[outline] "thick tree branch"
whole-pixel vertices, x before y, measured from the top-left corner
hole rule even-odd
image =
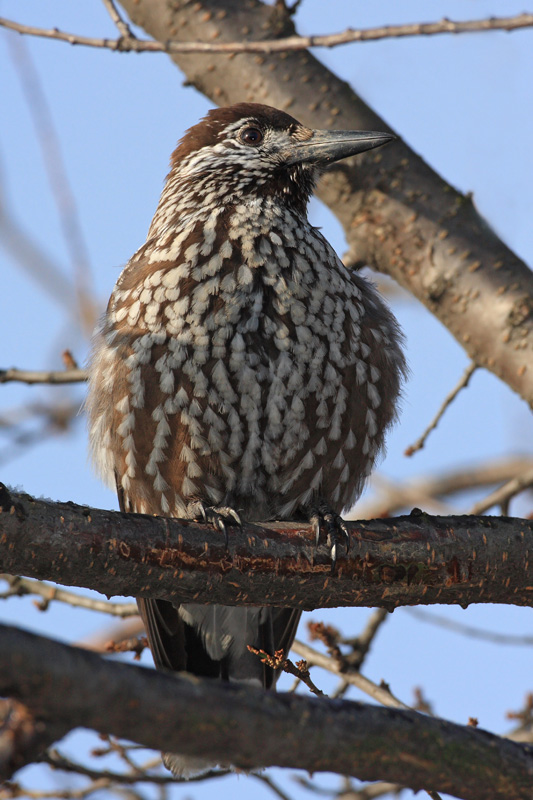
[[[369,522],[347,523],[351,533],[350,553],[339,556],[336,573],[332,576],[328,547],[315,548],[311,525],[300,523],[245,524],[242,529],[231,528],[228,551],[220,532],[196,522],[98,510],[67,503],[52,503],[5,490],[0,491],[0,568],[5,572],[95,589],[107,595],[132,595],[235,605],[271,605],[304,608],[348,606],[379,606],[389,608],[407,604],[495,602],[530,606],[533,601],[533,520],[490,517],[433,517],[423,514]]]
[[[471,198],[459,194],[403,143],[398,142],[378,153],[370,153],[333,167],[320,184],[318,194],[342,222],[351,250],[351,264],[365,264],[389,274],[421,300],[451,331],[475,363],[494,372],[529,403],[533,405],[533,275],[526,265],[503,243],[477,213]],[[189,82],[220,105],[246,100],[267,103],[285,109],[310,127],[379,130],[391,130],[349,87],[309,53],[284,52],[277,54],[174,54],[172,58],[186,74]],[[270,40],[294,34],[292,23],[279,4],[273,7],[254,0],[204,0],[200,4],[181,0],[121,0],[132,21],[158,40],[221,42]]]
[[[133,740],[150,747],[201,757],[246,768],[272,765],[352,775],[365,780],[384,778],[418,790],[423,785],[470,800],[530,800],[533,777],[533,749],[495,736],[484,731],[428,717],[415,712],[372,707],[359,703],[268,692],[181,675],[173,676],[133,666],[109,662],[91,653],[2,625],[0,629],[0,693],[23,699],[37,719],[53,719],[72,727],[82,726]]]

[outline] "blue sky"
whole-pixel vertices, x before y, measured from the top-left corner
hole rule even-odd
[[[91,266],[90,284],[102,310],[122,266],[145,238],[175,142],[212,104],[183,82],[184,78],[164,55],[121,54],[26,38],[0,31],[0,175],[3,203],[56,264],[64,285],[58,294],[43,289],[0,245],[0,273],[3,277],[0,322],[0,367],[61,368],[61,352],[68,347],[83,365],[90,345],[69,292],[73,273],[27,101],[20,84],[21,43],[31,57],[49,105],[77,206]],[[473,192],[476,206],[500,235],[527,263],[533,263],[533,148],[533,30],[383,41],[317,51],[318,57],[352,86],[417,152],[459,190]],[[407,336],[408,357],[412,374],[405,393],[401,421],[389,438],[388,456],[379,469],[388,479],[404,479],[459,465],[485,463],[498,455],[530,453],[533,431],[529,408],[497,379],[479,370],[422,451],[410,460],[402,452],[417,437],[468,364],[468,358],[443,327],[412,299],[399,299],[393,306]],[[519,707],[530,689],[530,655],[525,648],[507,648],[471,641],[413,619],[401,608],[384,628],[364,668],[370,678],[390,681],[397,695],[411,703],[413,686],[422,686],[440,715],[460,722],[477,715],[481,725],[497,732],[506,730],[505,711]],[[84,421],[81,414],[71,432],[16,450],[0,425],[0,480],[39,496],[116,509],[116,498],[96,480],[87,462]],[[523,2],[487,0],[458,1],[386,0],[366,4],[335,0],[325,6],[323,0],[303,0],[296,22],[301,33],[324,33],[390,23],[509,15],[523,11]],[[26,23],[100,36],[116,36],[101,2],[74,3],[63,0],[1,0],[0,15]],[[29,600],[1,604],[1,617],[66,640],[76,640],[106,623],[99,617],[55,605],[47,614],[38,613]],[[438,608],[451,618],[511,633],[528,633],[532,623],[530,610],[481,605],[470,609]],[[10,384],[0,387],[0,420],[23,408],[60,397],[66,402],[81,402],[83,389],[34,388]],[[340,253],[346,249],[341,228],[328,210],[313,200],[311,215]],[[362,608],[313,613],[342,627],[347,634],[357,632],[370,612]],[[269,796],[267,790],[242,778],[221,781],[215,788],[221,797]],[[214,785],[176,790],[175,797],[209,797]],[[526,515],[531,509],[527,498],[515,501],[510,513]],[[467,510],[471,496],[455,508]],[[332,684],[318,671],[325,689]]]

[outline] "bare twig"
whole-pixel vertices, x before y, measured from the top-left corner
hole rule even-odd
[[[113,0],[102,0],[113,22],[116,26],[121,36],[127,40],[133,39],[133,40],[137,38],[133,33],[130,27],[123,19],[120,15]]]
[[[121,619],[119,622],[107,625],[87,636],[83,637],[74,644],[80,647],[101,653],[105,653],[107,644],[110,640],[117,643],[143,634],[144,630],[144,626],[140,617],[131,615],[126,619]],[[131,604],[132,612],[136,608],[135,604]]]
[[[397,794],[405,788],[399,785],[380,781],[358,788],[352,788],[338,792],[333,793],[329,790],[324,790],[319,788],[307,778],[303,776],[298,775],[293,778],[299,785],[311,792],[329,797],[330,798],[335,797],[339,800],[375,800],[389,794]]]
[[[0,800],[7,800],[10,798],[27,798],[27,800],[84,800],[91,795],[104,789],[112,788],[113,782],[105,778],[100,778],[90,783],[82,789],[50,790],[52,791],[34,790],[24,787],[17,783],[13,783],[5,784],[0,790]]]
[[[90,288],[91,271],[88,252],[80,221],[75,197],[64,162],[60,142],[40,79],[24,40],[8,36],[10,51],[32,119],[59,219],[63,235],[75,276],[78,303],[76,309],[76,317],[81,320],[85,332],[92,332],[96,319],[96,307]]]
[[[154,785],[162,785],[175,784],[183,781],[189,783],[193,781],[207,780],[233,774],[231,770],[214,769],[200,775],[186,779],[177,778],[168,773],[160,774],[150,774],[145,766],[142,770],[142,775],[116,772],[108,770],[99,770],[93,769],[79,762],[76,762],[55,750],[51,749],[45,752],[40,759],[55,769],[67,772],[78,773],[94,780],[103,778],[113,782],[131,785],[139,782],[150,783]]]
[[[301,36],[297,35],[278,39],[246,42],[180,42],[170,40],[164,43],[138,39],[131,36],[122,36],[118,39],[91,37],[61,31],[56,28],[45,29],[27,25],[0,17],[0,26],[22,34],[57,40],[72,44],[123,52],[196,53],[269,53],[300,50],[316,47],[333,47],[349,43],[418,36],[483,32],[500,30],[505,31],[512,31],[533,26],[533,14],[523,13],[516,16],[455,22],[447,19],[430,23],[414,23],[402,25],[392,25],[366,29],[348,29],[337,34]]]
[[[291,800],[291,798],[284,792],[281,789],[269,776],[261,772],[251,772],[250,776],[266,785],[280,800]]]
[[[318,688],[311,678],[307,662],[304,660],[299,661],[295,664],[289,659],[285,659],[283,666],[283,671],[296,677],[309,688],[312,693],[318,696],[324,696],[324,692]]]
[[[533,460],[529,457],[518,457],[513,458],[499,459],[489,463],[472,464],[460,469],[429,476],[414,478],[404,483],[395,483],[383,480],[382,476],[375,476],[371,482],[379,487],[377,497],[357,506],[355,513],[348,514],[346,519],[368,519],[396,513],[402,509],[419,506],[426,510],[435,509],[443,505],[435,499],[444,497],[470,489],[498,484],[519,477],[527,471],[533,468]]]
[[[133,652],[134,654],[134,660],[139,660],[142,653],[149,646],[146,635],[140,637],[133,637],[129,639],[123,639],[118,642],[113,640],[109,641],[105,644],[105,648],[106,652],[114,653]]]
[[[0,240],[2,245],[22,269],[26,271],[53,299],[64,310],[70,311],[75,301],[75,292],[74,287],[58,265],[52,259],[12,215],[5,200],[0,193]]]
[[[455,632],[473,638],[492,642],[494,643],[515,646],[533,646],[533,636],[504,634],[499,632],[485,630],[454,621],[440,615],[429,612],[416,608],[405,608],[406,612],[418,619],[423,621]]]
[[[11,461],[29,447],[43,443],[46,439],[71,430],[72,426],[79,418],[79,409],[80,405],[79,401],[75,403],[65,402],[54,404],[34,403],[22,408],[18,408],[10,415],[9,413],[0,418],[0,428],[6,429],[11,436],[11,441],[8,447],[4,448],[0,451],[0,466]],[[33,419],[39,420],[39,427],[29,430],[22,427],[22,423]]]
[[[406,449],[404,455],[411,456],[416,452],[424,447],[426,441],[428,436],[437,426],[445,412],[462,389],[466,388],[473,374],[478,367],[473,361],[466,369],[461,379],[455,387],[446,397],[436,415],[424,432],[414,443]]]
[[[46,370],[23,370],[15,368],[0,369],[0,383],[15,382],[20,382],[28,384],[58,384],[79,383],[87,380],[87,374],[86,370],[77,368],[72,369],[52,371]]]
[[[357,671],[347,671],[341,660],[324,655],[298,640],[294,641],[292,649],[304,658],[309,665],[315,665],[342,677],[347,682],[355,686],[383,705],[388,707],[412,710],[410,706],[406,705],[394,695],[387,684],[378,685]],[[440,800],[440,796],[435,792],[425,789],[426,793],[434,800]]]
[[[296,677],[309,688],[312,693],[318,696],[324,696],[324,692],[317,687],[311,679],[307,663],[304,661],[300,661],[295,665],[290,659],[286,658],[284,649],[277,650],[274,654],[267,653],[265,650],[256,648],[249,645],[246,647],[250,652],[258,656],[261,662],[275,670],[281,670]]]
[[[384,684],[379,685],[357,672],[344,672],[342,666],[334,659],[310,647],[299,640],[295,640],[292,650],[305,659],[309,665],[317,666],[341,677],[349,683],[355,686],[378,702],[385,706],[410,710],[409,706],[394,696],[389,687]]]
[[[364,629],[358,636],[350,638],[341,638],[340,643],[351,646],[351,652],[344,656],[345,662],[352,668],[360,669],[369,651],[375,637],[380,627],[389,616],[390,612],[383,608],[379,608],[374,610],[368,619]]]
[[[533,485],[533,469],[530,469],[522,475],[511,480],[491,493],[482,500],[474,504],[469,513],[474,514],[480,514],[497,505],[505,505],[516,495]]]
[[[42,598],[42,602],[37,605],[40,610],[46,610],[51,601],[59,601],[73,606],[116,616],[123,618],[138,615],[137,605],[133,603],[116,603],[83,596],[49,584],[42,581],[4,574],[0,574],[0,581],[8,582],[9,588],[4,592],[0,593],[0,599],[6,599],[13,596],[35,595]]]

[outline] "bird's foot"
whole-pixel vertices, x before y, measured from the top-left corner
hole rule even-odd
[[[198,501],[192,504],[191,509],[194,518],[207,524],[211,524],[217,529],[222,531],[224,535],[226,550],[229,544],[227,525],[233,525],[242,526],[242,522],[238,513],[232,508],[228,506],[208,506],[202,501]]]
[[[309,518],[315,533],[315,541],[317,548],[320,542],[322,528],[325,528],[327,545],[330,550],[331,566],[332,573],[336,572],[335,571],[339,546],[344,545],[346,553],[348,553],[350,544],[350,535],[345,522],[341,516],[332,510],[326,502],[320,502],[311,508],[311,512]]]

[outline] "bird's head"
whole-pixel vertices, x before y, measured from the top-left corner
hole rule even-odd
[[[393,134],[376,132],[311,130],[286,113],[265,105],[250,103],[242,103],[232,106],[213,109],[197,124],[188,130],[173,154],[169,178],[195,184],[204,193],[215,194],[221,201],[229,196],[267,195],[280,197],[286,203],[305,208],[318,176],[329,164],[386,143],[394,138]]]

